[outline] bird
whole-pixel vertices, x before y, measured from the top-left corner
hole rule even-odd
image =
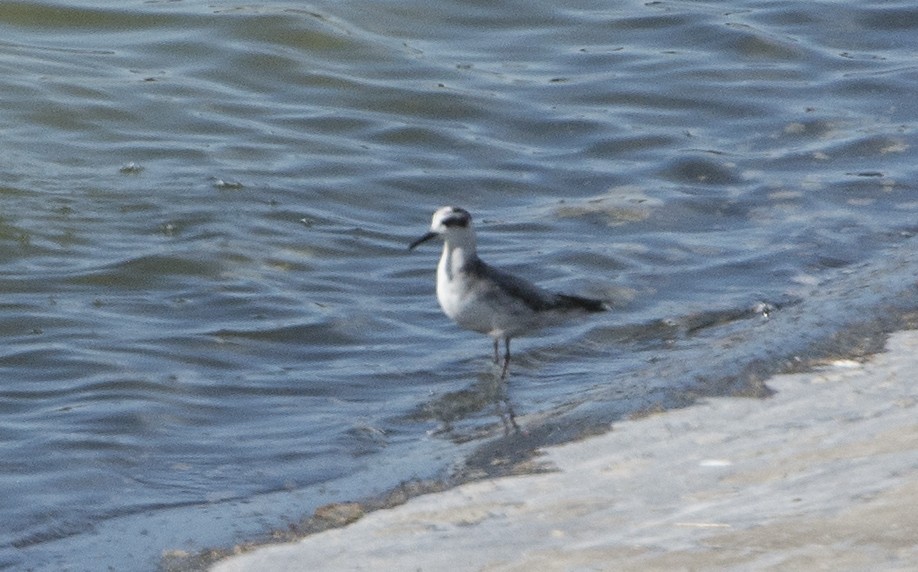
[[[434,211],[429,231],[412,242],[407,247],[411,250],[432,239],[439,238],[445,241],[437,269],[436,290],[438,302],[444,314],[463,328],[493,337],[494,363],[500,365],[499,352],[500,341],[504,342],[504,353],[500,376],[502,382],[507,376],[510,360],[510,342],[512,338],[533,333],[541,328],[559,323],[574,315],[596,313],[608,310],[609,306],[605,301],[545,290],[524,279],[485,263],[477,254],[475,233],[472,227],[472,216],[466,209],[446,205]]]

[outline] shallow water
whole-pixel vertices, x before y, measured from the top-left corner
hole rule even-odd
[[[462,2],[185,2],[5,2],[0,5],[0,115],[5,151],[0,157],[0,500],[0,568],[44,570],[155,569],[163,551],[225,545],[297,519],[323,503],[369,496],[406,479],[441,474],[488,437],[501,436],[488,340],[453,327],[439,312],[432,289],[436,247],[405,251],[440,204],[459,204],[475,214],[482,257],[549,287],[611,299],[616,312],[517,342],[508,398],[522,421],[574,415],[599,424],[655,406],[671,407],[699,394],[755,393],[754,374],[783,366],[855,322],[877,320],[893,305],[913,305],[918,210],[914,155],[918,73],[918,10],[910,2],[733,2]]]

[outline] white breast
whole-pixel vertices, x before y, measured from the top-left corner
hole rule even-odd
[[[472,277],[461,271],[466,262],[465,252],[460,248],[451,248],[447,244],[438,265],[437,278],[437,299],[444,313],[462,327],[471,330],[498,336],[503,333],[495,331],[495,312],[487,300],[482,298]]]

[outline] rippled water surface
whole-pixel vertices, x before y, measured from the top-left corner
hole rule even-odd
[[[519,342],[506,397],[524,426],[563,425],[566,415],[603,424],[637,410],[678,405],[696,394],[755,393],[754,378],[835,337],[853,321],[876,320],[893,305],[914,306],[918,220],[915,149],[918,112],[918,11],[913,2],[352,1],[24,1],[0,2],[0,129],[0,500],[0,568],[43,570],[155,570],[164,551],[224,546],[298,519],[323,503],[367,497],[408,479],[442,474],[485,439],[502,435],[488,339],[458,329],[438,312],[433,287],[437,247],[406,251],[438,206],[457,203],[475,214],[482,257],[550,287],[610,299],[617,311]]]

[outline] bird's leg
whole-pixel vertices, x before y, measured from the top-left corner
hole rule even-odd
[[[497,364],[499,363],[499,338],[494,338],[494,363]]]
[[[507,337],[503,340],[505,341],[505,346],[504,361],[500,378],[502,381],[506,378],[508,371],[510,359],[510,339],[511,338]],[[497,347],[495,344],[495,349]]]

